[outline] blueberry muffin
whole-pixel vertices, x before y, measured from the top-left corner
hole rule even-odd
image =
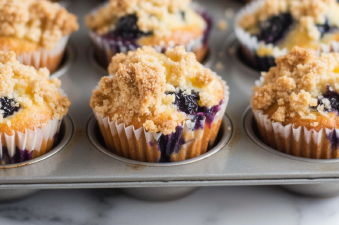
[[[54,72],[60,64],[70,34],[78,29],[77,17],[69,12],[57,3],[52,3],[48,1],[32,0],[0,0],[0,50],[7,51],[11,50],[15,52],[19,61],[27,65],[31,65],[38,69],[44,67],[48,68],[50,72]]]
[[[324,53],[318,56],[310,50],[295,47],[286,55],[278,57],[276,61],[277,66],[270,69],[268,73],[263,73],[262,79],[255,88],[255,92],[252,101],[252,106],[261,137],[265,143],[282,152],[293,155],[303,157],[319,159],[339,158],[339,68],[339,53]]]
[[[96,117],[107,148],[118,155],[135,160],[153,162],[173,162],[192,158],[205,153],[214,143],[218,133],[228,100],[228,88],[222,80],[210,70],[203,67],[196,59],[194,53],[187,53],[183,47],[177,47],[173,49],[168,49],[165,54],[158,53],[153,48],[144,47],[128,54],[120,53],[113,57],[109,70],[110,76],[102,78],[98,88],[94,90],[90,103]]]
[[[297,46],[323,52],[338,51],[339,47],[339,21],[338,17],[339,13],[339,3],[335,0],[265,0],[251,3],[240,11],[237,17],[236,24],[236,34],[241,46],[243,56],[251,66],[261,71],[267,71],[270,67],[275,65],[275,60],[278,56],[283,55],[290,51],[295,46]]]
[[[191,0],[173,0],[169,1],[163,0],[158,1],[144,0],[137,0],[133,1],[127,0],[110,0],[109,3],[104,4],[94,10],[86,16],[86,25],[89,30],[89,34],[94,45],[97,57],[104,66],[108,66],[112,56],[119,52],[126,53],[131,50],[133,51],[142,46],[151,46],[155,48],[160,52],[164,52],[167,48],[181,45],[185,46],[187,51],[191,51],[195,53],[198,60],[202,61],[207,51],[208,40],[211,28],[211,19],[203,9],[196,4],[194,8],[191,4]]]
[[[1,145],[0,149],[1,161],[3,164],[20,162],[35,158],[51,150],[57,138],[57,135],[62,117],[67,114],[70,103],[67,97],[63,96],[59,90],[60,82],[57,78],[49,80],[49,71],[45,68],[37,70],[33,67],[24,65],[17,61],[14,51],[6,52],[0,51],[0,125]]]

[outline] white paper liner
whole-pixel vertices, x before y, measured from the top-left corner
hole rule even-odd
[[[261,47],[267,48],[271,48],[272,52],[270,56],[277,58],[282,55],[288,54],[288,49],[284,48],[282,49],[272,44],[266,44],[262,41],[258,41],[257,37],[253,36],[242,28],[239,25],[240,20],[246,15],[254,13],[258,9],[263,6],[263,4],[268,0],[257,0],[259,1],[254,1],[248,4],[239,11],[236,16],[234,25],[235,29],[235,33],[238,40],[241,46],[246,48],[246,55],[252,58],[252,61],[256,56],[257,50]],[[339,42],[334,41],[328,44],[319,43],[319,47],[315,52],[318,56],[322,53],[339,52]]]
[[[329,139],[329,137],[335,136],[337,137],[333,139],[339,140],[339,129],[331,129],[325,128],[320,130],[319,132],[313,129],[310,130],[303,126],[299,126],[298,128],[294,128],[292,124],[284,126],[279,122],[275,122],[266,115],[264,114],[262,110],[253,110],[254,116],[258,126],[260,135],[264,142],[273,148],[285,153],[296,156],[301,157],[319,159],[324,159],[339,158],[339,149],[338,143],[333,145]]]
[[[117,41],[113,40],[105,39],[100,36],[93,31],[87,29],[90,38],[95,48],[95,51],[99,59],[105,65],[110,63],[112,57],[116,54],[121,52],[126,54],[129,51],[134,51],[138,48],[143,46],[142,45],[128,42],[129,41]],[[204,47],[204,34],[195,39],[192,39],[184,46],[187,52],[192,52],[196,53]],[[161,45],[147,45],[153,48],[157,51],[161,53],[165,52],[167,48],[173,48],[177,46],[173,41],[168,43],[164,43]],[[198,12],[203,12],[203,8],[199,4],[195,3],[191,6]],[[107,3],[103,3],[98,7],[90,12],[90,14],[95,14],[100,8],[104,7]]]
[[[300,157],[319,159],[324,159],[339,158],[339,129],[332,129],[324,128],[318,131],[301,126],[294,128],[292,124],[284,126],[282,123],[274,121],[264,114],[263,110],[253,110],[253,112],[258,128],[261,137],[265,143],[279,151],[292,155]],[[261,87],[265,77],[261,77],[255,83],[256,86]],[[328,138],[336,140],[338,142],[334,144]]]
[[[53,49],[49,50],[45,48],[40,47],[37,51],[27,52],[23,54],[17,56],[18,61],[26,65],[32,66],[36,68],[37,69],[46,67],[47,68],[48,68],[51,73],[55,72],[61,61],[69,38],[69,36],[64,36],[56,43]],[[2,49],[5,50],[12,50],[9,48],[7,49],[5,45]]]
[[[32,154],[32,159],[40,156],[51,150],[54,144],[55,144],[56,136],[59,132],[62,119],[53,119],[48,122],[48,124],[40,128],[37,128],[33,130],[26,129],[24,133],[16,131],[12,136],[8,135],[5,133],[0,133],[0,155],[2,164],[17,163],[28,160],[21,158],[15,154],[19,154],[19,150],[21,151],[25,151],[25,155]],[[12,160],[9,159],[12,158]]]
[[[109,117],[105,117],[101,114],[94,112],[96,118],[107,148],[114,153],[129,159],[147,162],[158,162],[161,155],[160,149],[158,147],[158,141],[163,133],[152,133],[142,128],[135,130],[133,125],[126,127],[124,123],[118,124],[116,120],[110,121]],[[183,127],[183,137],[185,141],[178,153],[173,153],[171,156],[171,161],[180,161],[196,157],[206,152],[209,142],[213,145],[220,127],[229,99],[229,89],[225,81],[220,76],[216,75],[222,81],[224,88],[224,99],[219,112],[215,116],[210,129],[206,123],[204,129],[199,129],[193,130],[192,123],[184,122]]]

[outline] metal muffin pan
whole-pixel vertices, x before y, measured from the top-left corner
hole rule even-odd
[[[227,108],[227,113],[232,125],[232,136],[227,144],[214,154],[202,160],[188,164],[163,167],[142,165],[137,163],[133,164],[118,160],[102,153],[98,148],[93,145],[88,136],[87,125],[93,113],[89,106],[89,102],[93,89],[104,74],[98,71],[89,61],[89,52],[90,42],[83,21],[84,14],[96,6],[97,1],[88,1],[74,0],[68,9],[78,15],[81,29],[70,38],[76,53],[76,59],[72,61],[72,66],[66,74],[60,77],[63,88],[72,102],[69,113],[75,121],[74,137],[63,149],[56,154],[39,162],[21,167],[8,169],[0,169],[0,189],[22,190],[68,188],[133,188],[124,190],[142,199],[155,200],[173,199],[187,194],[196,187],[207,186],[252,185],[282,185],[296,192],[319,196],[339,194],[339,162],[325,163],[321,160],[310,161],[293,159],[268,151],[251,139],[244,128],[250,126],[251,119],[244,121],[244,115],[250,103],[250,97],[254,82],[260,75],[254,76],[244,71],[241,63],[235,64],[236,57],[235,53],[236,45],[231,34],[231,27],[232,21],[228,20],[229,27],[228,31],[219,31],[215,25],[210,42],[211,62],[211,69],[215,71],[226,80],[230,89],[230,99]],[[234,1],[202,0],[199,2],[213,13],[215,24],[221,19],[226,20],[225,10],[230,8],[236,11],[243,5]]]

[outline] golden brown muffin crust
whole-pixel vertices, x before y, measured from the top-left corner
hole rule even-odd
[[[52,3],[45,0],[0,0],[0,36],[7,37],[11,37],[23,39],[36,43],[45,48],[52,49],[56,42],[58,42],[62,37],[70,34],[78,29],[77,17],[66,10],[57,3]]]

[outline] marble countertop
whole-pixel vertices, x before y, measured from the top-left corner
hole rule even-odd
[[[141,225],[145,224],[178,225],[197,225],[218,224],[223,225],[230,224],[273,225],[271,224],[308,225],[319,224],[326,225],[339,225],[339,197],[327,198],[314,198],[295,195],[275,186],[254,186],[250,187],[216,187],[200,188],[194,193],[182,199],[168,202],[150,202],[138,200],[128,196],[117,189],[85,190],[45,190],[25,199],[16,202],[0,204],[0,225],[88,225],[135,224]]]

